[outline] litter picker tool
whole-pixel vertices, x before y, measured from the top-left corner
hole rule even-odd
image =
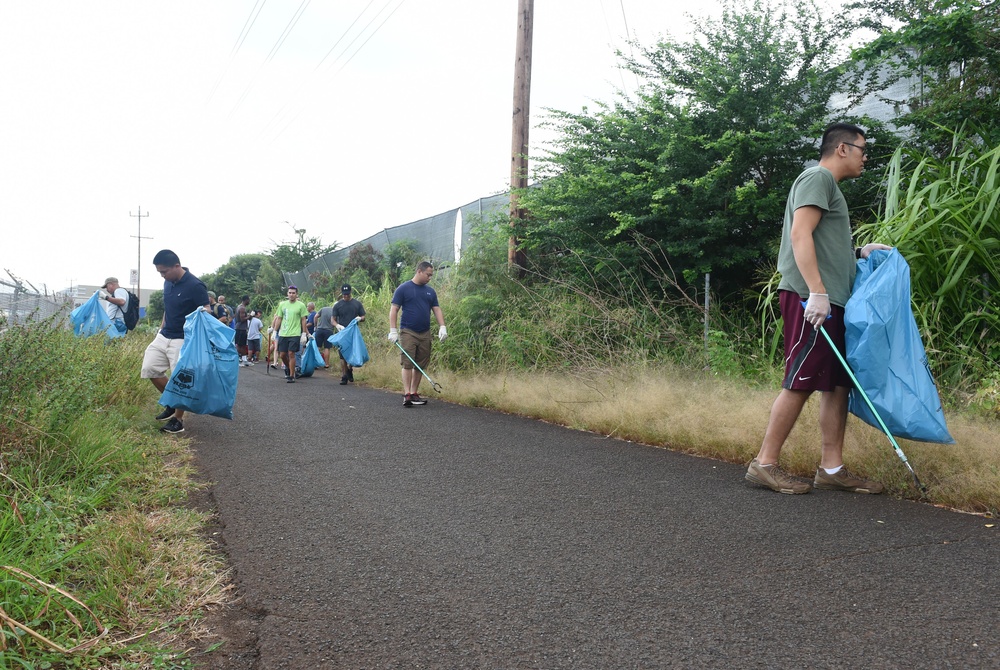
[[[436,392],[440,393],[442,392],[441,385],[437,383],[418,365],[397,340],[395,344],[413,364],[416,368],[428,381]]]
[[[819,329],[852,381],[855,387],[887,436],[896,453],[910,472],[917,488],[926,495],[926,488],[921,483],[906,456],[889,430],[865,391],[855,376],[849,365],[838,349],[822,325]]]

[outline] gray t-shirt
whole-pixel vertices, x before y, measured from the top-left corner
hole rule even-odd
[[[785,212],[777,269],[782,274],[778,288],[797,292],[804,300],[808,297],[809,289],[795,262],[790,236],[794,211],[805,206],[815,206],[822,210],[821,219],[813,233],[818,268],[831,303],[843,307],[849,299],[856,271],[856,267],[848,206],[835,178],[827,168],[816,166],[806,169],[791,186]]]
[[[318,312],[314,322],[316,330],[322,329],[331,331],[336,330],[332,324],[333,310],[333,306],[328,306],[320,309]]]

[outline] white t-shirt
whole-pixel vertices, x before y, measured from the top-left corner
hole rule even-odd
[[[105,301],[105,308],[109,318],[113,321],[116,319],[124,319],[124,312],[127,310],[129,297],[127,290],[119,286],[115,291],[112,297],[125,300],[124,304],[120,306],[109,301]]]

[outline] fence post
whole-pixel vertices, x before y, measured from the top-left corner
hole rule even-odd
[[[706,369],[710,368],[709,349],[709,319],[710,297],[710,273],[705,273],[705,280],[704,307],[704,345],[705,351]]]

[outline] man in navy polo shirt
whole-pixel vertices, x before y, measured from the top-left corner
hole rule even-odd
[[[403,407],[425,405],[427,401],[419,395],[418,390],[422,375],[415,369],[414,362],[422,369],[426,368],[430,361],[431,348],[430,315],[433,314],[439,326],[438,339],[443,342],[447,336],[444,317],[435,291],[428,284],[434,273],[434,266],[425,260],[419,264],[413,279],[400,285],[394,293],[389,315],[390,329],[388,336],[390,342],[399,342],[405,353],[401,352],[401,372],[404,392]],[[397,319],[401,329],[397,330]]]
[[[164,279],[163,297],[164,313],[160,330],[145,351],[140,377],[149,379],[159,392],[163,392],[169,380],[170,371],[176,366],[183,342],[185,317],[201,307],[208,309],[210,303],[207,289],[204,283],[186,268],[181,266],[179,258],[173,251],[165,249],[158,252],[153,259],[154,267]],[[183,410],[167,406],[155,419],[168,422],[160,429],[171,434],[183,432]]]

